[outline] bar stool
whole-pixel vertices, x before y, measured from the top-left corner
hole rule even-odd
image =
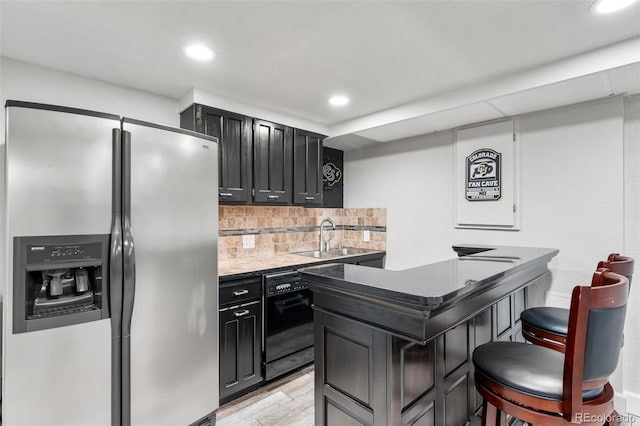
[[[616,368],[622,339],[628,294],[628,278],[600,267],[594,274],[591,286],[578,286],[573,289],[565,354],[546,347],[514,342],[491,342],[476,348],[473,354],[476,388],[484,399],[483,406],[482,424],[486,426],[506,423],[506,413],[533,425],[556,426],[587,424],[605,425],[614,411],[613,400],[614,392],[607,380]]]
[[[569,318],[569,309],[550,307],[537,307],[527,309],[521,313],[522,333],[523,337],[528,341],[534,344],[550,348],[564,353],[566,342]],[[616,253],[612,253],[608,257],[606,261],[600,261],[597,268],[606,268],[613,272],[627,277],[630,283],[634,270],[634,259],[626,256],[622,256]]]

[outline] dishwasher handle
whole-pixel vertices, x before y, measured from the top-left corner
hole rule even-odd
[[[276,309],[279,314],[283,314],[287,310],[300,306],[304,306],[308,307],[312,305],[310,299],[299,294],[295,295],[286,299],[280,300],[273,302]]]

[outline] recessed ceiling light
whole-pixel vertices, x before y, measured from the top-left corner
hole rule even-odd
[[[211,49],[201,44],[191,44],[184,47],[185,53],[191,58],[203,61],[211,60],[215,57],[215,52]]]
[[[625,8],[631,5],[638,0],[598,0],[594,2],[590,8],[591,12],[595,14],[605,14],[612,13]]]
[[[343,106],[349,103],[349,99],[345,96],[339,95],[335,95],[337,96],[332,96],[328,101],[331,105],[336,106]]]

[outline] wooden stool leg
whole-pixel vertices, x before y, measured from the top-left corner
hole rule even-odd
[[[507,417],[506,413],[503,412],[498,410],[497,413],[497,426],[507,426]]]
[[[602,426],[620,426],[619,418],[620,418],[619,414],[614,410],[609,416],[609,420]]]
[[[482,417],[482,426],[507,426],[507,415],[485,400],[483,400]]]
[[[495,426],[496,416],[497,409],[485,400],[483,400],[482,411],[482,426]]]

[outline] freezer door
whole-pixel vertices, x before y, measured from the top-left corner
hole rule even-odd
[[[8,425],[110,425],[110,385],[111,381],[110,324],[108,319],[14,335],[12,330],[13,314],[13,238],[19,236],[38,236],[92,234],[109,234],[111,220],[112,128],[119,127],[119,117],[57,107],[7,102],[6,183],[6,257],[7,272],[3,271],[4,295],[2,421]]]
[[[217,337],[218,330],[217,229],[218,218],[217,191],[217,144],[210,140],[126,119],[122,128],[131,133],[131,205],[130,222],[135,250],[135,292],[130,339],[131,353],[131,424],[136,426],[155,425],[188,425],[216,410],[218,406],[218,360]],[[128,291],[125,287],[125,307]],[[123,323],[123,343],[126,334]]]
[[[119,127],[118,117],[105,114],[86,115],[80,114],[81,110],[43,105],[41,109],[26,106],[40,105],[19,103],[25,107],[7,107],[7,192],[8,224],[10,236],[27,236],[105,234],[110,232],[112,193],[112,129]]]

